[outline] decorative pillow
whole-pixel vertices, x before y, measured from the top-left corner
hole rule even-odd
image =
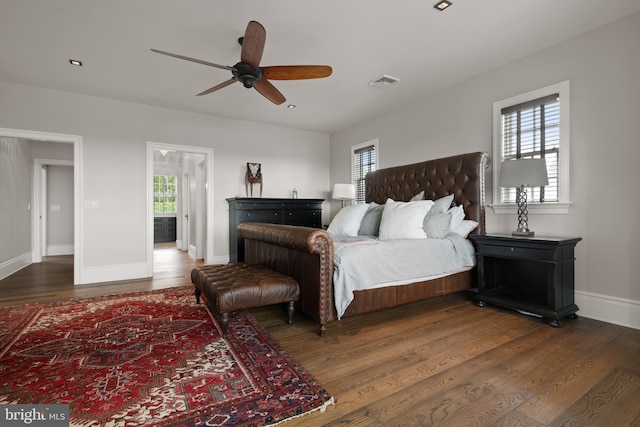
[[[357,236],[360,224],[369,207],[367,204],[355,204],[357,205],[347,206],[341,209],[331,222],[327,230],[332,236]]]
[[[453,227],[451,231],[461,235],[467,239],[468,235],[480,224],[478,222],[471,220],[464,220],[456,227],[454,229]]]
[[[451,194],[447,196],[445,196],[435,201],[434,200],[434,204],[431,210],[434,213],[445,213],[450,208],[453,201],[454,196],[455,195]]]
[[[374,202],[369,203],[369,208],[365,214],[360,224],[360,227],[358,231],[358,235],[378,236],[379,232],[379,228],[384,207],[384,205],[380,205]]]
[[[460,205],[451,208],[446,212],[450,213],[452,215],[451,224],[451,230],[455,229],[461,224],[465,217],[465,213],[463,207]]]
[[[416,201],[425,200],[425,193],[423,190],[412,197],[409,201],[411,202]]]
[[[424,219],[428,211],[433,205],[433,201],[426,200],[409,202],[397,202],[391,199],[387,199],[384,208],[381,219],[379,237],[381,240],[426,238],[426,234],[423,228]]]
[[[452,215],[448,213],[440,213],[432,214],[428,213],[425,218],[423,227],[426,234],[428,238],[443,239],[449,233]]]
[[[451,225],[452,215],[448,214],[448,210],[453,200],[453,194],[451,194],[435,201],[433,205],[425,217],[423,223],[423,228],[428,238],[436,238],[440,239],[444,238],[449,231]]]

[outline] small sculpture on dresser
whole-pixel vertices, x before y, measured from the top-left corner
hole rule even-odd
[[[253,184],[259,184],[260,192],[260,197],[262,197],[262,182],[261,163],[253,163],[247,162],[247,170],[245,176],[245,186],[247,197],[253,198]]]

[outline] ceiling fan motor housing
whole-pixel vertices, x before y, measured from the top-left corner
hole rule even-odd
[[[247,88],[252,88],[255,83],[259,81],[262,77],[263,73],[261,68],[255,69],[244,63],[240,62],[233,66],[234,70],[233,69],[232,73],[235,79],[239,81]]]

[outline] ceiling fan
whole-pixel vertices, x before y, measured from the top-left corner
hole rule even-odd
[[[233,77],[196,95],[199,96],[209,94],[239,81],[247,88],[254,88],[265,97],[276,105],[282,104],[286,99],[281,93],[269,80],[293,80],[323,78],[332,75],[332,67],[323,65],[299,65],[271,66],[259,67],[264,48],[266,37],[266,32],[263,26],[257,21],[249,21],[244,36],[238,40],[242,47],[240,62],[232,66],[221,65],[155,49],[151,49],[153,52],[205,65],[231,71]]]

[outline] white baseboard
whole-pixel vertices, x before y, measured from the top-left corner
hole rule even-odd
[[[640,301],[633,300],[586,292],[580,291],[575,291],[575,302],[579,308],[578,315],[584,317],[619,325],[636,329],[640,329]]]
[[[32,263],[32,253],[28,252],[19,256],[1,263],[0,264],[0,280],[5,278],[11,275]]]
[[[216,265],[219,264],[228,264],[230,260],[230,256],[228,255],[224,256],[214,256],[212,260],[212,264]]]
[[[47,248],[47,252],[46,256],[67,255],[73,255],[74,253],[74,245],[72,244],[68,244],[64,245],[48,245]]]
[[[188,248],[188,253],[191,257],[196,258],[196,247],[193,245],[189,245]]]
[[[134,264],[127,264],[106,266],[90,267],[82,268],[80,272],[80,284],[86,284],[139,279],[149,277],[148,272],[148,267],[147,263],[136,263]]]

